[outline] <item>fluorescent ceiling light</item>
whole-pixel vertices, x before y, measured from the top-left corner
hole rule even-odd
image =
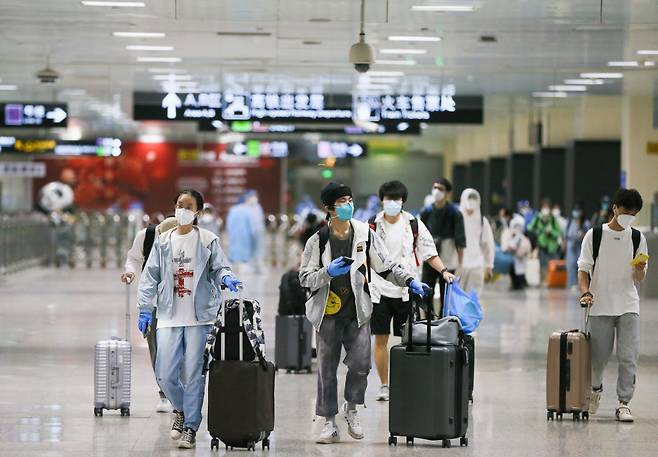
[[[638,50],[637,53],[639,55],[658,55],[658,50]]]
[[[392,83],[396,83],[400,80],[399,79],[394,77],[369,77],[371,78],[366,78],[365,81],[371,83],[385,83],[389,84]]]
[[[381,48],[380,53],[385,54],[415,54],[413,55],[427,54],[427,50],[421,49],[382,49]]]
[[[390,41],[401,41],[422,42],[437,42],[441,41],[441,37],[435,36],[389,36],[388,39]]]
[[[656,62],[652,61],[645,61],[644,64],[645,67],[652,67],[656,66]]]
[[[138,7],[140,8],[145,7],[145,3],[140,1],[92,1],[84,0],[80,3],[85,6],[108,7]]]
[[[602,85],[604,84],[604,80],[600,79],[567,79],[563,81],[565,84],[586,85]]]
[[[533,92],[532,95],[533,97],[544,98],[566,98],[568,94],[565,92]]]
[[[401,77],[405,75],[405,73],[401,71],[371,71],[366,74],[369,76],[375,76],[394,77]]]
[[[580,76],[582,78],[586,78],[586,79],[590,78],[595,79],[618,79],[623,78],[623,73],[581,73]]]
[[[613,67],[635,67],[639,66],[639,62],[635,61],[610,61],[609,63],[608,61],[608,66]]]
[[[411,11],[428,12],[473,12],[475,8],[473,5],[415,5],[411,7]]]
[[[384,65],[395,65],[412,66],[416,65],[416,61],[412,60],[375,60],[375,64]]]
[[[150,73],[167,73],[165,74],[174,73],[187,73],[187,70],[183,69],[173,68],[149,68],[148,71]]]
[[[126,46],[127,51],[128,50],[135,51],[173,51],[175,47],[171,46],[159,46],[139,45],[130,45]]]
[[[188,74],[173,74],[173,73],[168,75],[164,74],[158,74],[153,76],[154,81],[155,80],[162,81],[177,80],[175,81],[193,80],[193,76]]]
[[[13,91],[17,90],[17,85],[1,84],[0,85],[0,91]]]
[[[583,85],[552,85],[547,88],[551,91],[566,92],[572,91],[570,92],[580,92],[585,91],[587,90],[587,86]]]
[[[113,32],[113,36],[123,38],[163,38],[166,36],[165,33],[157,32]]]
[[[178,57],[137,57],[137,62],[146,63],[176,63],[181,62],[182,59]]]

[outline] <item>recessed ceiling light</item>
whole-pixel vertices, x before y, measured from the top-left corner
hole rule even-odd
[[[473,12],[476,8],[472,5],[415,5],[411,7],[411,11],[426,12]]]
[[[167,35],[165,33],[155,32],[113,32],[113,36],[123,38],[163,38]]]
[[[658,50],[638,50],[637,53],[639,55],[658,55]]]
[[[389,36],[388,39],[390,41],[401,41],[422,42],[437,42],[441,41],[441,37],[435,36]]]
[[[532,95],[533,97],[544,98],[566,98],[568,94],[565,92],[533,92]]]
[[[380,53],[385,54],[401,54],[416,55],[427,54],[427,50],[421,49],[382,49],[381,48]]]
[[[127,7],[140,8],[145,7],[145,3],[140,1],[92,1],[84,0],[80,2],[84,6],[107,7]]]
[[[547,88],[551,91],[564,92],[570,91],[577,92],[587,91],[587,87],[584,85],[552,85]]]
[[[417,62],[413,60],[375,60],[375,64],[384,65],[395,65],[408,66],[412,66],[416,65]]]
[[[128,45],[127,47],[126,45],[126,50],[135,51],[173,51],[175,47],[171,46],[160,46],[138,45]]]
[[[173,74],[173,73],[168,75],[166,74],[158,74],[153,76],[153,79],[159,81],[167,81],[172,80],[179,81],[192,80],[194,76],[187,74]]]
[[[390,84],[399,82],[399,79],[395,77],[366,77],[366,81],[372,83],[383,83]]]
[[[567,79],[563,81],[565,84],[586,85],[602,85],[605,83],[604,80],[600,79]]]
[[[13,91],[17,90],[17,85],[4,84],[0,84],[0,91]]]
[[[405,75],[405,73],[401,71],[371,71],[366,74],[369,76],[382,76],[387,77],[385,76],[394,77],[400,77]]]
[[[144,63],[174,63],[181,62],[182,59],[178,57],[137,57],[137,62]]]
[[[656,66],[656,62],[652,61],[645,61],[644,64],[645,67],[652,67]]]
[[[639,66],[639,62],[637,61],[609,61],[607,65],[611,67],[637,67]]]
[[[167,73],[165,74],[174,73],[187,73],[187,70],[183,69],[175,68],[150,68],[149,67],[148,72],[153,73]]]
[[[623,78],[623,73],[613,73],[605,72],[603,73],[581,73],[580,76],[581,78],[604,79],[618,79]]]

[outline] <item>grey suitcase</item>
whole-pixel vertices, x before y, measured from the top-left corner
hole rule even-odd
[[[312,373],[312,335],[313,329],[311,324],[304,315],[293,315],[285,316],[277,315],[275,323],[275,363],[276,369],[285,369],[288,373],[306,370],[308,373]]]
[[[469,354],[461,336],[456,344],[439,345],[433,346],[431,342],[431,324],[428,319],[426,323],[426,344],[405,343],[392,347],[390,353],[390,363],[389,444],[397,445],[397,436],[405,437],[407,445],[413,445],[415,437],[430,440],[441,440],[443,447],[450,447],[452,439],[460,438],[460,446],[468,446],[468,439],[466,435],[468,427],[469,385]],[[410,310],[408,326],[410,326],[414,310]]]
[[[131,388],[131,345],[129,340],[130,332],[130,288],[129,284],[126,288],[126,340],[121,340],[117,337],[113,337],[109,340],[98,341],[95,346],[94,387],[94,416],[103,416],[103,410],[120,410],[122,416],[130,416]]]

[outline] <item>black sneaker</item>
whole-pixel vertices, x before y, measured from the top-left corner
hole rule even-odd
[[[184,424],[184,413],[174,410],[173,412],[174,416],[174,421],[171,429],[170,436],[173,440],[180,440],[183,434]]]
[[[185,428],[183,434],[183,435],[178,444],[178,448],[186,449],[190,449],[194,448],[196,444],[196,440],[195,438],[196,432],[190,428]]]

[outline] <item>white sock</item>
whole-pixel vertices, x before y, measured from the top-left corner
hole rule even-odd
[[[347,410],[350,411],[356,411],[357,407],[357,405],[353,403],[348,402],[347,405]]]
[[[328,417],[325,417],[325,420],[328,422],[332,423],[332,425],[336,426],[336,416],[332,416]]]

